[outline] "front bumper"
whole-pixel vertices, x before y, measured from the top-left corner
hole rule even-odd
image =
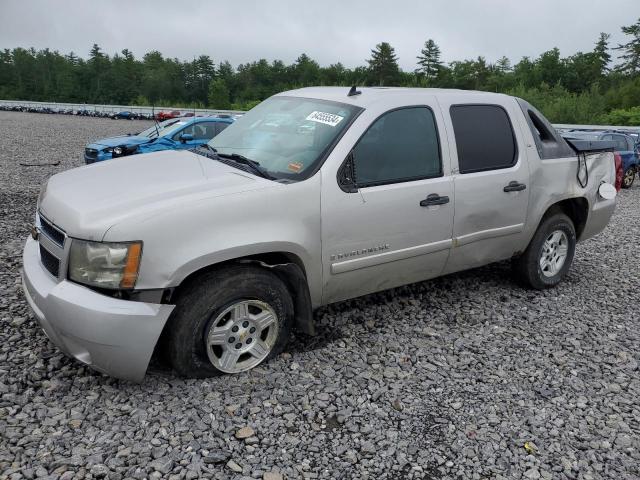
[[[97,370],[117,378],[139,382],[143,379],[156,343],[174,306],[114,299],[77,284],[64,280],[59,282],[44,269],[39,258],[38,243],[29,237],[24,248],[22,278],[26,298],[38,322],[48,337],[59,349],[83,363]]]

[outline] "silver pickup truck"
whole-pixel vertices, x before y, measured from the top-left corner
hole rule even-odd
[[[576,243],[603,231],[615,209],[614,158],[610,151],[579,151],[567,144],[536,109],[523,100],[499,94],[450,90],[328,87],[290,91],[268,98],[203,147],[190,151],[165,151],[81,167],[52,176],[40,192],[35,223],[23,253],[23,281],[26,297],[46,335],[63,351],[95,369],[123,379],[142,381],[154,349],[167,357],[179,375],[198,377],[245,371],[282,352],[292,329],[314,334],[313,309],[326,304],[511,258],[516,278],[538,290],[560,283],[572,263]]]

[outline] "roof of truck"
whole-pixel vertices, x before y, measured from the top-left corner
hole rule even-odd
[[[375,102],[392,95],[413,96],[454,96],[462,98],[482,96],[486,98],[497,97],[504,98],[506,95],[498,93],[468,90],[429,88],[378,87],[356,87],[360,94],[351,96],[347,95],[352,87],[307,87],[283,92],[277,95],[290,96],[307,97],[333,101],[356,105],[366,108],[366,107]]]

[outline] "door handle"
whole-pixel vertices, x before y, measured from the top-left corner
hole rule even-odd
[[[503,188],[504,193],[505,192],[510,192],[521,191],[526,189],[526,185],[522,183],[520,183],[516,181],[510,181],[508,185]]]
[[[429,206],[442,205],[449,203],[449,196],[441,196],[435,193],[433,194],[429,194],[426,199],[420,201],[420,206],[427,207]]]

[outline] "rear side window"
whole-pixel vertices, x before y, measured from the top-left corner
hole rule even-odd
[[[433,112],[428,107],[409,107],[388,112],[381,116],[372,124],[353,149],[357,184],[361,187],[393,183],[442,176],[442,170],[437,129]]]
[[[460,174],[506,168],[514,165],[516,161],[516,142],[508,115],[502,107],[494,105],[453,105],[450,110],[456,140]]]
[[[517,97],[516,99],[524,115],[533,137],[539,156],[541,160],[571,157],[576,156],[573,150],[556,130],[541,113],[527,102]]]

